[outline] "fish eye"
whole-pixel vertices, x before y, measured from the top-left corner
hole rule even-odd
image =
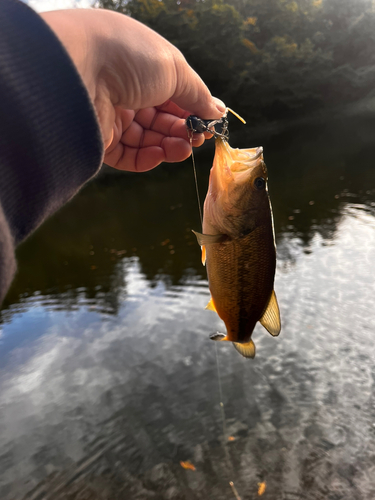
[[[259,177],[255,179],[254,184],[255,188],[259,190],[263,190],[265,187],[265,183],[266,185],[264,178],[260,177]]]

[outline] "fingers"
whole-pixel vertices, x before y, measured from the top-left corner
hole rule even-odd
[[[176,135],[188,139],[185,122],[183,110],[175,110],[177,115],[169,113],[167,110],[174,104],[169,102],[168,107],[164,107],[166,112],[162,111],[163,107],[153,108],[149,108],[146,110],[142,110],[136,113],[135,120],[139,125],[141,127],[145,129],[151,129],[166,136],[174,136]],[[180,135],[182,130],[184,131],[183,135]]]
[[[121,142],[131,147],[137,147],[141,148],[146,146],[155,145],[159,146],[165,137],[177,137],[185,140],[190,143],[190,139],[187,132],[185,118],[179,118],[187,115],[187,112],[179,108],[176,104],[170,102],[157,108],[149,108],[141,110],[135,113],[133,121],[129,124],[128,122],[123,122],[123,128],[124,132],[121,135]],[[193,141],[193,145],[197,147],[203,144],[205,138],[211,137],[211,134],[194,134]],[[175,115],[160,110],[172,110],[177,114]]]
[[[153,169],[163,161],[172,163],[182,161],[189,157],[191,153],[191,147],[184,139],[173,137],[165,137],[159,146],[152,145],[141,148],[133,148],[120,143],[116,147],[113,151],[105,155],[104,159],[104,163],[117,169],[138,172],[144,172]]]
[[[190,114],[190,112],[183,109],[177,105],[177,104],[170,100],[169,100],[159,106],[156,106],[156,109],[163,112],[171,114],[177,117],[186,119]]]
[[[126,110],[116,106],[116,117],[114,122],[112,143],[107,147],[104,162],[112,167],[123,170],[142,172],[152,169],[162,162],[179,162],[191,155],[191,146],[186,127],[186,117],[190,114],[175,103],[168,101],[162,105],[155,108],[147,108],[136,111]],[[192,146],[197,147],[201,146],[207,138],[213,137],[210,133],[199,134],[195,133],[192,139]]]
[[[227,108],[224,102],[219,99],[215,97],[212,97],[213,100],[217,109],[222,113],[221,116],[224,114]]]

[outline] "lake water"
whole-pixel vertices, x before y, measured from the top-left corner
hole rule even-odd
[[[229,343],[212,343],[207,336],[223,326],[216,314],[204,309],[209,297],[205,271],[200,262],[200,250],[191,231],[200,227],[191,162],[163,166],[148,174],[106,174],[94,181],[18,249],[19,271],[1,311],[0,342],[0,499],[56,500],[237,499],[229,482],[233,482],[241,500],[258,498],[258,483],[266,483],[265,500],[374,500],[375,494],[375,119],[372,112],[360,114],[349,110],[333,119],[301,123],[282,131],[251,128],[231,141],[234,146],[250,147],[263,145],[270,178],[269,189],[273,205],[278,249],[278,261],[275,285],[282,316],[282,333],[273,339],[259,324],[252,335],[258,350],[255,360],[244,360]],[[201,193],[205,193],[213,148],[197,156]],[[196,470],[184,470],[179,461],[190,461]],[[224,402],[225,422],[224,429],[220,401]]]

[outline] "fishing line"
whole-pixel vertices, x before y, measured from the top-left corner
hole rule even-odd
[[[219,405],[220,405],[223,428],[224,446],[226,443],[227,434],[225,413],[224,407],[222,388],[220,372],[219,360],[217,347],[217,343],[215,341],[215,346],[216,362],[218,379],[219,391],[219,399],[220,397]],[[191,153],[193,169],[197,196],[200,216],[202,226],[203,228],[203,218],[200,199],[198,184],[197,179],[195,159],[194,157],[193,148]],[[189,133],[190,144],[192,148],[192,143],[193,133]]]
[[[221,411],[221,413],[223,428],[224,444],[226,444],[227,433],[226,424],[225,410],[224,408],[223,397],[221,379],[220,373],[219,358],[218,353],[217,344],[215,341],[215,347],[216,361],[218,378],[219,392],[219,396],[220,400],[219,403]]]
[[[221,414],[223,429],[223,444],[225,456],[227,464],[229,470],[233,473],[233,466],[231,462],[227,447],[227,442],[228,438],[227,432],[225,411],[224,407],[223,396],[220,371],[219,358],[217,344],[215,341],[215,347],[216,361],[218,380],[219,392],[219,396],[220,400],[219,403]],[[229,485],[230,485],[236,500],[241,500],[237,490],[234,485],[234,481],[229,481]]]
[[[214,120],[203,120],[195,116],[191,115],[186,119],[186,126],[191,148],[191,156],[192,160],[195,183],[197,197],[200,217],[202,227],[203,229],[203,220],[202,207],[200,199],[197,177],[194,153],[193,150],[193,137],[195,132],[201,133],[205,132],[209,132],[215,137],[221,137],[222,139],[227,141],[229,136],[228,123],[227,115],[229,111],[232,114],[244,124],[247,122],[231,108],[227,107],[224,115],[220,119]],[[214,127],[218,124],[222,124],[222,128],[221,133]]]
[[[216,363],[218,380],[219,392],[219,403],[222,422],[223,434],[223,444],[225,456],[228,468],[229,471],[230,469],[233,473],[233,468],[226,445],[227,445],[228,434],[227,432],[225,412],[221,379],[219,357],[217,345],[215,341],[215,345]],[[198,203],[200,218],[202,227],[203,229],[203,218],[200,198],[197,177],[195,160],[193,151],[193,147],[191,153],[195,184]],[[234,485],[234,481],[228,481],[236,500],[241,500],[237,490]],[[192,134],[190,134],[190,144],[192,148]]]
[[[195,183],[197,197],[199,210],[201,225],[203,229],[203,218],[201,204],[199,192],[197,177],[196,169],[195,160],[192,143],[193,137],[193,133],[192,131],[189,135],[191,148],[192,148],[191,155],[193,168]]]
[[[221,380],[219,358],[217,344],[215,341],[215,348],[217,372],[218,377],[219,395],[219,403],[222,422],[223,434],[223,444],[226,462],[229,470],[233,473],[233,466],[230,459],[227,447],[227,441],[229,437],[227,434],[225,411],[223,399],[223,394]],[[192,143],[194,131],[189,129],[188,128],[188,133],[191,149],[191,154],[194,176],[199,211],[201,224],[203,230],[203,217],[197,177],[196,166]],[[228,481],[236,500],[241,500],[233,481]],[[229,108],[228,107],[225,116],[226,117],[228,110],[244,123],[247,123],[240,116]]]

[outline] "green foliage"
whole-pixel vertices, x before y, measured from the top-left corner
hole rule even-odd
[[[139,20],[161,34],[182,51],[188,61],[207,83],[214,94],[251,119],[287,117],[309,112],[320,107],[358,99],[371,92],[374,85],[375,39],[375,0],[234,0],[230,1],[214,0],[99,0],[101,7],[122,12]]]

